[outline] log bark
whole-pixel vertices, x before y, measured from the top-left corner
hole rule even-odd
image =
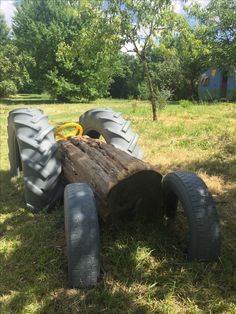
[[[59,150],[62,162],[64,179],[67,183],[78,182],[83,182],[89,184],[94,193],[97,203],[99,215],[104,222],[113,221],[125,217],[132,217],[143,216],[149,217],[161,214],[162,199],[161,186],[161,181],[162,177],[158,172],[154,171],[150,165],[141,161],[118,149],[111,145],[86,137],[80,138],[71,138],[68,140],[63,140],[59,142]]]

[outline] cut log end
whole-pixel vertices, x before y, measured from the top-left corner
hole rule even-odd
[[[148,219],[156,217],[161,216],[162,200],[162,195],[161,184],[162,176],[158,173],[152,170],[143,170],[132,175],[121,181],[116,185],[112,188],[108,196],[108,204],[110,216],[108,220],[113,222],[119,219],[128,218],[133,219],[141,217]]]

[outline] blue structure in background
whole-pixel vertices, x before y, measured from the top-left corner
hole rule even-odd
[[[210,68],[201,76],[200,81],[198,87],[198,92],[199,100],[205,100],[209,101],[216,100],[236,100],[236,67],[231,67],[229,68]]]

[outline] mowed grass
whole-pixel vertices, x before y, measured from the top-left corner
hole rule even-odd
[[[236,313],[236,103],[221,103],[209,105],[200,105],[192,104],[186,107],[176,104],[170,105],[161,114],[157,123],[151,121],[150,105],[145,102],[117,100],[99,100],[90,104],[53,104],[48,101],[46,95],[22,95],[3,102],[0,106],[1,111],[0,124],[1,183],[0,228],[0,313],[175,313]],[[50,123],[55,126],[64,122],[77,121],[79,116],[87,110],[96,107],[109,107],[124,113],[124,117],[131,120],[133,128],[140,136],[140,144],[145,154],[145,159],[164,175],[170,171],[183,169],[195,172],[205,180],[214,197],[219,214],[222,238],[222,253],[220,259],[213,263],[188,262],[180,246],[177,234],[167,226],[159,226],[155,223],[129,222],[117,228],[103,226],[101,231],[102,255],[104,274],[97,286],[91,290],[68,289],[64,231],[63,206],[50,213],[31,214],[24,206],[22,179],[9,178],[9,168],[7,142],[7,117],[10,110],[26,106],[39,107],[48,115]]]

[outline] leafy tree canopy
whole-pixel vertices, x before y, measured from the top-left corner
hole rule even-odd
[[[176,70],[181,68],[181,74],[179,80],[175,74],[174,76],[178,83],[180,89],[182,84],[184,87],[185,91],[180,92],[182,97],[196,97],[196,86],[200,75],[209,65],[210,45],[203,40],[203,31],[199,26],[191,27],[188,21],[184,16],[173,13],[167,24],[168,27],[162,32],[160,41],[164,48],[164,50],[169,57],[168,60],[172,59],[176,64],[176,69],[173,69],[174,63],[171,65],[173,72],[177,74]]]
[[[28,58],[30,57],[23,55],[25,54],[20,53],[16,46],[15,46],[10,42],[5,45],[0,47],[0,97],[7,97],[17,93],[17,91],[21,90],[25,84],[29,83],[30,81],[27,69],[26,70],[25,64],[33,62]]]
[[[193,6],[188,8],[189,13],[195,17],[198,21],[202,31],[202,37],[205,42],[210,45],[211,55],[211,64],[220,66],[224,65],[228,66],[236,64],[236,0],[211,0],[205,8],[201,8],[200,6],[196,4]]]
[[[0,45],[4,43],[8,38],[9,30],[7,26],[3,16],[0,13]]]
[[[138,98],[140,93],[139,92],[139,85],[144,81],[143,73],[143,69],[142,65],[140,61],[136,56],[130,55],[126,53],[120,53],[121,65],[122,70],[114,76],[112,84],[109,91],[112,97],[117,98]]]
[[[154,85],[149,66],[147,55],[147,51],[157,44],[158,35],[165,26],[165,22],[166,18],[170,12],[170,8],[171,0],[148,0],[144,1],[130,0],[108,0],[108,8],[113,16],[119,21],[120,26],[119,30],[124,44],[131,45],[132,49],[131,49],[137,56],[143,65],[143,69],[149,90],[153,116],[153,120],[157,120],[156,106],[157,106],[158,91]]]
[[[2,15],[0,15],[0,97],[7,97],[11,95],[16,93],[20,89],[21,89],[25,83],[29,81],[29,76],[24,64],[27,61],[24,55],[20,53],[9,37],[9,30],[4,19]]]
[[[115,23],[103,11],[103,1],[73,1],[63,0],[59,1],[55,0],[48,1],[44,0],[23,0],[22,4],[19,8],[15,18],[13,27],[18,47],[25,51],[33,57],[36,65],[35,69],[31,70],[31,76],[36,83],[38,88],[49,90],[53,96],[62,99],[69,99],[74,97],[78,99],[93,99],[100,96],[104,96],[111,81],[112,76],[116,70],[117,53],[120,48],[120,40],[117,34]]]
[[[149,73],[154,91],[163,90],[169,90],[175,99],[188,98],[196,97],[197,84],[199,77],[202,73],[209,65],[209,46],[202,39],[202,30],[198,27],[192,28],[185,17],[170,11],[168,16],[165,16],[165,20],[157,35],[158,40],[146,48],[145,55],[145,60],[148,64]],[[141,58],[137,56],[130,56],[126,57],[123,67],[125,75],[115,79],[116,84],[112,86],[111,92],[113,96],[117,93],[120,95],[119,91],[115,92],[115,87],[120,86],[120,90],[125,91],[126,98],[132,96],[136,98],[139,97],[146,99],[150,99],[150,92],[147,83],[149,82],[144,83],[145,73]],[[142,44],[139,45],[140,52],[142,48]],[[134,64],[137,69],[132,69]],[[131,86],[136,86],[136,90]]]

